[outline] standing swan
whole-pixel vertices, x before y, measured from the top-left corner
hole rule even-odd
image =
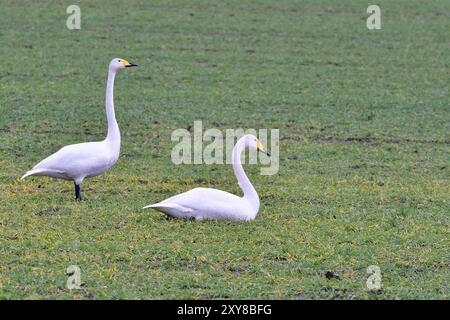
[[[268,155],[260,141],[254,135],[246,135],[239,139],[233,149],[232,156],[232,163],[235,175],[242,190],[245,196],[241,197],[224,191],[210,188],[196,188],[181,194],[177,195],[155,204],[143,208],[153,208],[175,218],[194,218],[197,220],[209,219],[216,220],[253,220],[256,216],[258,212],[260,203],[258,195],[243,169],[241,161],[241,154],[247,148],[260,151]]]
[[[120,149],[120,131],[115,116],[113,100],[113,89],[116,72],[120,69],[137,66],[123,59],[115,58],[110,62],[108,76],[105,101],[108,127],[108,131],[106,139],[102,141],[76,144],[66,146],[37,164],[34,168],[27,172],[21,179],[34,175],[39,176],[47,176],[58,179],[73,180],[75,185],[76,200],[81,200],[80,185],[85,178],[96,176],[102,173],[111,167],[118,160]]]

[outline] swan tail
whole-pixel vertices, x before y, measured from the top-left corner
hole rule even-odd
[[[148,205],[144,207],[143,208],[143,209],[150,208],[155,208],[153,209],[162,208],[169,208],[174,207],[168,204],[158,203],[155,204]]]
[[[175,211],[181,214],[187,214],[192,212],[193,210],[177,204],[173,203],[167,203],[162,202],[154,204],[143,207],[144,209],[147,208],[151,208],[167,213]]]
[[[42,169],[33,169],[31,170],[30,170],[24,174],[21,178],[21,180],[22,180],[29,176],[35,175],[42,172],[44,170]]]
[[[53,173],[59,174],[63,173],[62,171],[45,169],[41,168],[37,168],[39,169],[34,169],[30,170],[24,174],[21,178],[21,180],[22,180],[29,176],[38,175],[45,175]]]

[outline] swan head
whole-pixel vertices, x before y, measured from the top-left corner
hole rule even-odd
[[[257,139],[254,135],[248,134],[250,135],[246,135],[241,138],[244,142],[246,147],[250,149],[256,150],[270,156],[270,152],[266,151],[263,145],[259,139]]]
[[[118,71],[116,70],[132,67],[136,67],[139,65],[132,63],[131,63],[124,59],[119,58],[115,58],[110,62],[109,67],[109,69],[114,71]]]

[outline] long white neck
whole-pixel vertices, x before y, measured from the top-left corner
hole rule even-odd
[[[119,153],[120,145],[120,133],[118,125],[115,116],[113,96],[114,84],[115,74],[116,72],[112,70],[109,70],[107,83],[105,103],[106,109],[107,118],[108,126],[108,131],[106,139],[107,142],[112,144],[112,145],[119,150],[115,150]]]
[[[245,148],[245,143],[243,140],[239,140],[233,149],[232,156],[232,164],[235,175],[238,181],[239,186],[240,186],[244,193],[244,199],[248,201],[251,205],[254,210],[255,216],[259,209],[260,203],[258,194],[245,173],[241,161],[241,155]]]

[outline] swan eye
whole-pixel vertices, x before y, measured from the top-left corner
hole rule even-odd
[[[120,63],[121,61],[119,58],[118,62]]]

